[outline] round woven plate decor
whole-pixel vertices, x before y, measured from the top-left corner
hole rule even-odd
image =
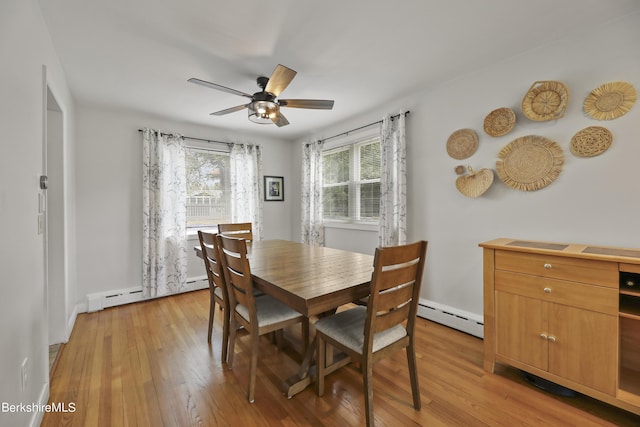
[[[513,110],[505,107],[494,110],[485,117],[484,122],[484,130],[488,135],[496,137],[505,135],[513,129],[516,121],[516,116]]]
[[[447,142],[447,151],[450,156],[455,159],[465,159],[472,155],[477,150],[478,144],[478,137],[475,131],[471,129],[459,129],[451,134]]]
[[[610,131],[604,127],[592,126],[578,131],[571,140],[570,147],[570,151],[575,155],[579,157],[593,157],[601,154],[607,150],[611,145],[613,137]]]
[[[546,121],[558,119],[564,116],[570,97],[568,88],[563,83],[556,81],[535,81],[532,85],[522,101],[522,111],[525,116],[531,120],[536,121]]]
[[[635,88],[630,84],[626,82],[610,82],[602,85],[592,91],[585,99],[583,106],[585,112],[591,117],[597,120],[613,120],[627,113],[633,106],[636,100],[637,96]]]
[[[555,180],[560,174],[564,160],[563,151],[557,143],[541,136],[529,135],[516,139],[504,147],[498,154],[499,158],[496,162],[496,171],[500,179],[508,186],[521,191],[535,191],[547,186]]]

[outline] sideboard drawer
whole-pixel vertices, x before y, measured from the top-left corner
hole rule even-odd
[[[617,315],[619,302],[617,289],[591,285],[506,271],[496,271],[495,278],[495,287],[496,291],[506,292],[556,303],[608,314]]]
[[[592,284],[614,288],[618,288],[618,269],[616,263],[597,260],[573,258],[549,255],[507,251],[495,251],[495,269],[523,273],[545,277]]]

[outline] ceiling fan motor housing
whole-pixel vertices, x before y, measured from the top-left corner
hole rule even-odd
[[[265,101],[274,102],[274,101],[276,97],[275,95],[269,92],[263,91],[259,92],[257,92],[253,94],[252,99],[252,101]]]

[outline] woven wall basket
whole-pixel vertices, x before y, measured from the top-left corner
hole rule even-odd
[[[513,129],[516,121],[516,116],[513,110],[505,107],[494,110],[488,114],[484,120],[484,130],[488,135],[496,137],[505,135]]]
[[[570,96],[568,88],[563,83],[556,81],[535,81],[532,85],[524,97],[522,103],[522,111],[525,116],[531,120],[536,121],[547,121],[562,118],[565,114],[568,104]]]
[[[471,129],[459,129],[451,134],[447,142],[447,146],[446,146],[448,154],[453,158],[458,160],[465,159],[472,155],[477,150],[478,144],[478,137],[475,131]]]
[[[592,91],[585,99],[583,106],[585,112],[591,117],[597,120],[613,120],[627,113],[633,106],[636,100],[637,96],[635,88],[630,84],[626,82],[610,82],[602,85]]]
[[[578,131],[571,140],[570,147],[570,151],[575,155],[579,157],[593,157],[601,154],[607,150],[611,146],[613,137],[610,131],[603,127],[595,126],[591,126]]]
[[[563,151],[557,143],[541,136],[530,135],[516,139],[504,147],[498,154],[499,158],[496,162],[496,171],[500,179],[508,186],[521,191],[534,191],[546,187],[558,177],[561,171],[564,160]]]
[[[456,187],[460,193],[468,197],[474,198],[478,197],[487,191],[494,181],[494,174],[492,170],[483,168],[476,172],[469,165],[468,170],[469,174],[460,176],[456,180]]]

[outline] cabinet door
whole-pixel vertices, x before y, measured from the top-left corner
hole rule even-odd
[[[547,332],[548,318],[548,303],[540,300],[510,293],[497,291],[496,296],[496,353],[500,355],[529,365],[544,370],[548,370],[548,341],[540,336]]]
[[[616,393],[617,346],[618,326],[617,317],[613,316],[558,304],[550,304],[549,313],[550,336],[549,347],[549,372],[562,377],[612,395]]]

